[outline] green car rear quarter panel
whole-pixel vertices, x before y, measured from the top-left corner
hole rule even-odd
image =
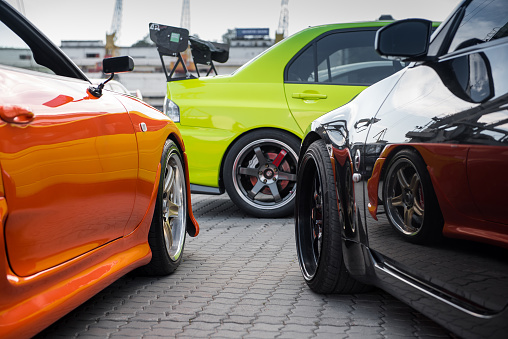
[[[358,23],[326,25],[308,28],[285,39],[265,51],[232,74],[173,81],[167,83],[167,97],[180,107],[180,121],[177,125],[184,137],[189,164],[190,182],[194,184],[218,188],[221,167],[228,150],[235,140],[246,133],[263,128],[270,128],[284,130],[291,133],[301,139],[308,125],[319,116],[348,102],[366,87],[331,84],[318,84],[284,83],[284,72],[286,66],[296,54],[316,38],[333,31],[361,29],[367,27],[381,27],[389,22],[363,22]],[[327,95],[325,100],[305,100],[294,98],[294,93],[319,93]]]

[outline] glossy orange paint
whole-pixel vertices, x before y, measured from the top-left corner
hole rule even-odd
[[[502,195],[506,192],[503,187],[496,187],[496,183],[505,182],[501,178],[507,165],[503,161],[503,157],[492,156],[505,151],[503,147],[462,145],[454,144],[411,144],[410,146],[392,145],[386,147],[375,163],[372,175],[367,184],[369,201],[368,208],[372,217],[377,220],[376,216],[378,204],[378,189],[383,170],[387,165],[387,159],[401,147],[412,147],[417,150],[425,161],[444,219],[443,234],[448,237],[465,239],[484,242],[508,248],[508,226],[506,217],[502,215],[504,208],[502,204]],[[497,222],[487,220],[481,212],[479,208],[492,208],[492,204],[501,209],[493,216]]]
[[[87,83],[67,85],[66,81],[55,81],[51,78],[32,77],[5,71],[2,81],[23,83],[23,91],[16,87],[7,92],[0,100],[0,105],[5,106],[6,102],[25,107],[35,115],[29,124],[6,123],[0,126],[0,154],[5,193],[8,199],[9,215],[5,225],[5,240],[11,268],[18,276],[29,276],[64,262],[122,236],[134,204],[138,172],[137,142],[129,115],[111,94],[98,99],[87,94]],[[58,101],[63,96],[74,100]],[[25,251],[36,247],[38,251]]]
[[[6,114],[33,113],[28,123],[0,120],[0,166],[2,177],[0,181],[0,218],[1,224],[0,245],[0,338],[15,338],[32,336],[68,312],[129,271],[150,262],[151,256],[148,235],[156,200],[162,150],[165,139],[172,138],[184,152],[184,145],[177,127],[160,112],[133,98],[110,93],[98,99],[89,95],[86,82],[51,76],[40,76],[2,69],[0,73],[0,107],[10,107]],[[188,193],[189,235],[198,235],[199,227],[193,216]],[[140,129],[141,122],[147,126],[145,133]],[[189,192],[188,173],[185,173]]]
[[[140,182],[137,189],[136,200],[131,218],[131,220],[137,220],[143,216],[144,211],[142,207],[155,183],[153,169],[156,164],[155,159],[158,154],[157,164],[160,160],[160,155],[162,152],[162,146],[160,144],[160,138],[168,135],[179,147],[183,155],[184,161],[187,190],[190,193],[190,187],[187,156],[185,152],[185,147],[181,133],[173,122],[168,118],[164,116],[170,124],[172,128],[169,132],[163,129],[161,134],[149,134],[141,131],[140,123],[145,123],[148,129],[156,130],[167,126],[166,122],[160,123],[160,112],[154,110],[145,103],[136,99],[128,98],[123,96],[119,98],[128,111],[134,127],[137,139],[139,149],[145,150],[139,154],[139,176]],[[188,233],[192,236],[197,236],[199,232],[199,226],[193,215],[192,209],[189,207],[188,228]],[[132,230],[132,226],[136,223],[131,223],[123,233],[128,235]],[[191,195],[187,193],[188,206],[191,206]]]
[[[381,171],[387,158],[381,157],[376,160],[374,165],[372,174],[370,178],[367,183],[368,201],[368,208],[369,212],[374,220],[378,220],[377,216],[378,202],[378,189],[381,176]]]

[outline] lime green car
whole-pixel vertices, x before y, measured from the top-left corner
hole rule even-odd
[[[319,116],[348,102],[366,87],[405,67],[400,62],[383,59],[374,51],[374,41],[377,29],[390,21],[369,22],[326,25],[307,28],[277,43],[230,75],[203,77],[188,76],[183,78],[168,77],[164,112],[174,120],[186,141],[186,152],[188,156],[191,188],[194,193],[223,194],[225,190],[236,205],[252,215],[260,217],[280,217],[292,213],[295,198],[298,155],[301,139],[310,123]],[[151,36],[156,43],[162,56],[165,49],[169,53],[172,47],[184,49],[184,30],[162,35],[161,30],[170,26],[150,24],[151,33],[161,33],[158,39]],[[210,54],[223,51],[208,43]],[[166,36],[171,38],[166,45],[157,43]]]

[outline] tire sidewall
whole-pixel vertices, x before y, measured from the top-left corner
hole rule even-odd
[[[295,193],[283,206],[276,208],[262,208],[262,205],[254,206],[244,200],[244,197],[240,196],[235,186],[234,177],[236,174],[235,162],[240,152],[248,145],[254,142],[264,139],[272,139],[283,143],[294,152],[296,163],[298,160],[298,153],[300,146],[300,142],[298,138],[290,133],[278,130],[256,130],[239,138],[232,146],[226,156],[222,173],[225,188],[232,201],[241,209],[251,215],[264,218],[274,218],[287,216],[293,213],[294,207]]]
[[[150,247],[152,252],[152,260],[146,267],[145,272],[151,275],[166,275],[174,272],[180,264],[182,260],[186,236],[186,230],[183,235],[182,246],[180,254],[177,260],[172,260],[169,255],[166,249],[163,226],[163,218],[162,203],[163,195],[164,175],[169,158],[174,154],[179,158],[182,172],[184,169],[181,152],[175,143],[171,140],[167,140],[164,147],[161,159],[161,172],[158,186],[157,199],[148,238]],[[186,207],[186,211],[188,211],[186,186],[184,183],[184,195],[182,201]],[[184,221],[184,228],[186,228],[187,219],[185,216]],[[180,173],[185,180],[184,172]]]
[[[310,161],[314,162],[320,181],[322,195],[323,215],[322,244],[321,251],[315,274],[311,279],[306,279],[308,286],[314,291],[321,293],[331,293],[334,291],[340,271],[340,264],[343,263],[342,244],[341,230],[340,226],[342,218],[338,210],[338,203],[336,194],[334,189],[329,189],[334,186],[333,169],[330,162],[323,156],[323,148],[326,153],[326,147],[321,140],[312,144],[303,156],[300,164],[299,171],[304,172]],[[297,247],[300,263],[302,265],[300,258],[301,253],[298,227],[310,227],[305,220],[301,219],[302,213],[298,210],[305,208],[305,198],[303,195],[309,193],[298,189],[297,194],[297,203],[298,205],[295,225],[296,229]],[[299,174],[297,184],[301,188],[305,185],[304,181],[309,179]]]

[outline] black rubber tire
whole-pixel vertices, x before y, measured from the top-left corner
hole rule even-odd
[[[388,219],[397,233],[409,242],[421,244],[432,244],[438,242],[442,239],[443,218],[425,162],[415,150],[409,149],[403,149],[394,156],[389,162],[384,180],[383,191],[383,199]]]
[[[337,200],[333,170],[324,140],[318,140],[310,145],[300,162],[297,184],[298,188],[296,200],[295,218],[296,247],[301,271],[307,284],[313,291],[324,294],[335,293],[358,293],[370,290],[370,286],[364,284],[351,277],[345,265],[343,255],[341,231],[343,227],[344,219],[342,203]],[[338,210],[338,201],[341,206],[341,211]]]
[[[298,153],[300,146],[300,140],[292,134],[279,130],[265,130],[254,131],[239,138],[230,149],[225,159],[223,171],[223,178],[226,191],[233,202],[245,212],[256,217],[269,218],[283,217],[292,214],[294,210],[294,200],[296,193],[296,175],[298,159]],[[281,157],[279,161],[277,155]]]
[[[186,235],[187,217],[187,194],[184,170],[182,156],[180,151],[176,144],[171,140],[167,140],[164,147],[161,159],[161,172],[157,195],[157,200],[151,225],[148,236],[148,240],[152,253],[152,258],[150,262],[138,270],[139,273],[145,275],[167,275],[173,273],[178,267],[182,260]],[[173,185],[164,185],[166,178],[169,182],[173,181]],[[175,188],[177,191],[172,191],[168,188]],[[166,246],[170,241],[172,246]]]

